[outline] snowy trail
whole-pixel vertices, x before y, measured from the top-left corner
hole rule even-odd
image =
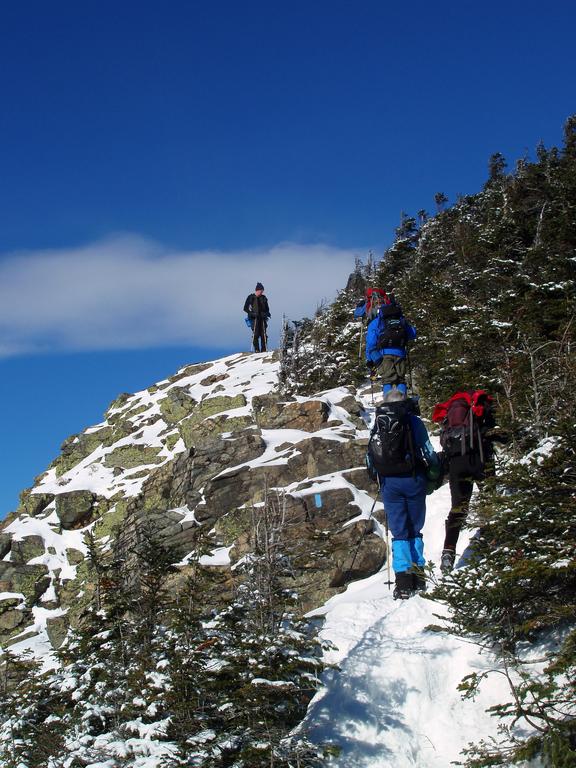
[[[426,627],[439,624],[439,616],[446,614],[443,606],[418,596],[406,601],[394,601],[386,583],[387,575],[386,570],[367,579],[351,584],[344,593],[333,598],[314,614],[326,617],[321,636],[335,645],[326,655],[326,660],[339,666],[325,674],[325,686],[311,703],[306,723],[315,742],[337,744],[342,751],[329,765],[347,768],[447,768],[467,744],[494,733],[496,722],[485,711],[487,707],[508,699],[508,692],[503,678],[496,676],[475,701],[463,701],[456,687],[465,675],[494,667],[495,660],[489,653],[480,654],[477,647]],[[439,562],[444,533],[444,522],[450,503],[449,487],[445,486],[428,498],[426,525],[424,531],[425,555],[428,561]],[[469,542],[469,536],[462,535],[459,549],[460,554]]]

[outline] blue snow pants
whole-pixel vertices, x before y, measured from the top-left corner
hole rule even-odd
[[[422,529],[425,521],[426,505],[426,490],[427,482],[424,474],[417,474],[416,477],[380,477],[382,499],[388,520],[388,525],[393,538],[392,545],[392,563],[395,573],[408,571],[414,563],[421,568],[425,565],[425,559],[423,553]]]

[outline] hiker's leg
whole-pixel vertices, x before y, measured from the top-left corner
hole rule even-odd
[[[419,568],[423,568],[425,564],[423,537],[420,535],[416,537],[409,540],[410,550],[412,562]]]
[[[396,376],[394,364],[394,357],[389,355],[384,355],[380,364],[380,372],[382,383],[382,390],[384,394],[389,391],[396,382]]]
[[[406,499],[402,489],[401,483],[399,483],[400,478],[393,478],[387,477],[381,479],[381,494],[388,522],[388,526],[393,538],[400,539],[408,539],[409,535],[408,521],[406,505]]]
[[[254,352],[260,352],[260,346],[261,328],[262,320],[260,317],[256,317],[255,321],[254,340]]]
[[[466,519],[473,488],[473,484],[467,464],[466,457],[457,456],[450,459],[449,474],[449,481],[451,497],[451,508],[445,524],[446,533],[443,549],[455,550],[461,529]]]
[[[395,356],[397,357],[392,358],[394,366],[395,378],[395,383],[400,390],[406,393],[406,376],[407,366],[406,357],[399,357]]]
[[[408,519],[409,542],[412,562],[421,568],[425,563],[423,552],[423,542],[421,534],[425,522],[426,508],[426,477],[419,473],[416,477],[404,478]]]
[[[412,566],[412,559],[410,549],[410,545],[407,540],[397,539],[393,539],[392,544],[392,566],[395,573],[400,573],[408,571]]]

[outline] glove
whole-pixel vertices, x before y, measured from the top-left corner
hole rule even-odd
[[[435,465],[432,464],[427,467],[426,474],[428,480],[432,481],[436,481],[440,478],[442,473],[441,471],[441,467],[439,464]]]
[[[372,361],[368,361],[367,364],[369,375],[370,380],[373,381],[376,379],[377,375],[377,371],[378,365]]]

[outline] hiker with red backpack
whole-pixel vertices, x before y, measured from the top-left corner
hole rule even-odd
[[[494,473],[494,436],[491,432],[495,426],[493,411],[493,398],[483,390],[464,390],[456,393],[448,400],[435,406],[432,417],[433,421],[441,424],[440,440],[443,451],[443,463],[448,472],[451,498],[451,508],[445,524],[445,537],[440,566],[442,573],[447,574],[453,569],[456,556],[456,547],[460,533],[466,519],[473,490],[474,483],[479,484],[489,475]]]
[[[423,591],[427,588],[423,570],[425,563],[422,532],[426,513],[426,498],[429,482],[438,478],[440,474],[440,460],[431,445],[425,425],[420,418],[417,400],[413,398],[406,398],[399,389],[392,389],[385,394],[382,403],[378,406],[366,456],[367,468],[371,478],[379,483],[388,527],[392,534],[392,565],[395,575],[394,599],[406,600],[419,591]]]
[[[381,373],[383,393],[388,393],[394,386],[406,396],[407,392],[406,380],[407,364],[407,354],[406,347],[408,342],[416,338],[416,329],[405,319],[401,307],[392,295],[387,302],[380,306],[377,316],[369,324],[366,337],[366,363],[372,379],[378,367]]]
[[[252,331],[252,344],[255,352],[263,352],[267,351],[267,325],[268,321],[271,317],[267,298],[264,294],[264,286],[258,281],[254,292],[247,297],[244,306],[244,310],[247,314],[246,322]]]

